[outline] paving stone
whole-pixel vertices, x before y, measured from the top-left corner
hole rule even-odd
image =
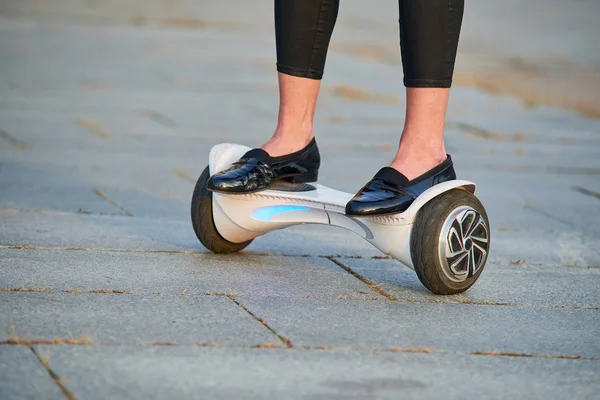
[[[61,391],[50,377],[47,370],[43,367],[37,358],[27,346],[16,346],[0,345],[0,398],[7,400],[26,399],[58,399],[63,398]]]
[[[390,301],[386,302],[376,301],[305,300],[295,301],[289,299],[249,298],[243,302],[253,313],[268,322],[271,327],[281,335],[290,338],[295,345],[322,345],[340,347],[406,347],[429,348],[440,351],[494,351],[523,353],[576,355],[596,357],[600,354],[600,347],[595,332],[600,320],[600,310],[565,309],[463,304],[430,304]]]
[[[16,245],[25,244],[39,246],[54,246],[96,248],[160,249],[175,250],[179,249],[196,250],[203,250],[192,230],[191,223],[156,221],[141,218],[82,215],[67,213],[57,213],[15,212],[8,210],[2,213],[2,220],[0,240],[3,245]],[[162,225],[159,230],[157,225]]]
[[[452,296],[440,296],[430,293],[420,282],[415,272],[403,267],[393,260],[348,259],[341,258],[337,260],[400,300],[500,303],[505,304],[556,307],[588,307],[600,309],[600,268],[555,267],[520,264],[514,265],[503,263],[496,264],[488,263],[478,281],[467,291],[460,295]]]
[[[175,221],[128,217],[112,216],[84,215],[65,213],[14,212],[9,210],[0,213],[0,245],[21,245],[98,248],[172,250],[206,251],[195,236],[190,221]],[[244,250],[248,253],[253,252],[275,254],[308,255],[324,255],[371,256],[382,255],[379,251],[355,234],[337,227],[319,226],[296,226],[272,232],[258,238]]]
[[[545,266],[577,266],[584,267],[600,265],[600,254],[597,249],[600,243],[600,236],[571,230],[541,231],[526,232],[520,231],[515,232],[510,230],[493,231],[490,257],[506,262],[528,262],[532,264],[541,264]]]
[[[351,399],[370,398],[374,399],[471,398],[494,398],[498,396],[518,399],[535,398],[559,399],[566,398],[591,399],[600,388],[597,378],[599,362],[595,361],[478,356],[364,352],[356,351],[335,351],[178,347],[55,347],[40,346],[50,354],[52,366],[59,375],[66,377],[69,388],[77,398],[117,397],[122,398],[187,398],[201,393],[203,398],[273,399],[287,398],[294,399]],[[456,382],[470,382],[463,385]]]
[[[52,340],[56,338],[69,339],[71,334],[78,339],[89,337],[97,343],[123,343],[132,344],[162,342],[198,343],[213,342],[232,344],[257,345],[268,341],[277,341],[276,337],[241,308],[225,296],[198,296],[194,294],[174,296],[98,293],[32,293],[4,292],[0,294],[1,302],[0,334],[5,340],[11,338],[14,330],[22,338]]]
[[[351,297],[384,299],[353,276],[326,258],[241,255],[226,256],[209,254],[130,253],[98,251],[60,251],[14,250],[2,249],[0,253],[0,290],[4,287],[15,288],[47,287],[60,291],[70,289],[86,290],[91,289],[109,289],[133,291],[139,294],[151,294],[158,291],[163,296],[176,295],[185,289],[190,296],[199,293],[234,293],[241,296],[311,298],[336,298],[342,296]]]
[[[119,213],[119,210],[92,192],[94,188],[90,183],[73,180],[63,179],[59,176],[46,172],[32,169],[26,166],[3,163],[0,169],[0,184],[4,189],[0,194],[0,203],[3,208],[33,210],[46,209],[75,212],[84,207],[98,213]],[[28,182],[27,186],[22,184]]]

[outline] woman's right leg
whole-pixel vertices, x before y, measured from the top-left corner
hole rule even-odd
[[[313,122],[320,85],[323,74],[329,44],[338,14],[339,0],[275,0],[275,26],[277,65],[280,101],[277,125],[273,137],[261,147],[274,157],[289,154],[301,149],[309,143],[313,137]]]

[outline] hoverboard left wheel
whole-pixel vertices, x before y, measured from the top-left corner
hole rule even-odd
[[[204,246],[209,250],[215,253],[226,254],[240,251],[249,245],[253,241],[251,240],[240,243],[233,243],[223,238],[215,227],[213,215],[213,202],[212,193],[206,188],[206,184],[210,176],[208,167],[206,167],[197,181],[194,191],[191,204],[191,216],[193,228],[197,237]]]

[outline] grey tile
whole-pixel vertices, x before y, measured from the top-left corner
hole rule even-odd
[[[485,398],[508,397],[517,399],[536,398],[560,399],[565,398],[591,399],[600,388],[596,377],[599,366],[597,361],[451,355],[302,350],[175,347],[43,347],[53,360],[53,367],[60,376],[66,376],[69,387],[78,398],[185,398],[194,397],[211,398],[274,399],[284,398],[297,399],[348,399],[371,398],[375,399],[468,398]],[[468,385],[456,384],[468,380]]]
[[[159,221],[141,218],[101,216],[95,215],[81,215],[69,213],[41,212],[15,212],[9,210],[2,212],[0,217],[2,221],[0,233],[0,244],[5,245],[24,245],[95,248],[109,248],[174,250],[178,249],[195,250],[204,250],[195,236],[191,227],[191,222],[184,223],[179,221]]]
[[[557,267],[530,265],[512,265],[504,262],[498,264],[488,263],[478,281],[467,291],[460,295],[452,296],[438,296],[430,293],[420,282],[415,272],[402,266],[395,260],[343,259],[337,260],[400,300],[461,302],[465,301],[553,307],[588,307],[600,309],[600,268]]]
[[[541,264],[545,266],[576,266],[583,267],[600,265],[600,254],[597,247],[600,242],[600,235],[567,229],[548,231],[532,229],[533,230],[509,229],[504,228],[493,231],[491,235],[491,244],[490,259],[507,263],[513,261],[527,262],[531,264]]]
[[[52,340],[56,338],[67,339],[72,335],[77,339],[90,338],[96,343],[126,343],[130,344],[160,342],[179,342],[183,343],[210,342],[251,345],[271,341],[277,341],[276,337],[247,313],[225,296],[198,296],[194,294],[173,296],[100,293],[96,294],[54,293],[11,293],[0,293],[2,314],[0,330],[2,337],[7,339],[13,336],[12,325],[18,336],[28,339]]]
[[[240,255],[145,253],[136,253],[101,251],[57,251],[0,249],[0,288],[37,287],[47,287],[59,291],[70,289],[86,290],[99,289],[132,290],[139,294],[151,294],[159,291],[163,296],[176,295],[184,290],[191,295],[198,293],[232,293],[243,296],[257,296],[301,298],[305,297],[334,299],[340,296],[384,299],[360,281],[326,258]]]
[[[51,378],[48,372],[29,348],[25,346],[7,345],[0,345],[0,398],[8,400],[25,399],[59,399],[63,398],[61,391]]]
[[[4,188],[0,194],[0,203],[3,208],[33,210],[46,209],[50,210],[75,212],[81,209],[85,209],[100,213],[120,213],[119,209],[113,206],[92,192],[94,188],[89,182],[82,182],[75,179],[70,179],[44,171],[34,169],[29,166],[17,166],[11,163],[3,163],[0,169],[0,185]],[[25,186],[23,182],[29,182]]]
[[[280,334],[291,339],[295,345],[327,345],[339,347],[423,347],[443,351],[494,351],[542,354],[557,354],[599,357],[600,347],[595,333],[600,323],[600,310],[586,310],[503,306],[457,304],[431,304],[390,301],[328,301],[248,298],[243,302],[252,312],[269,322],[270,326]]]
[[[162,220],[115,216],[85,215],[69,213],[35,212],[16,212],[12,210],[5,210],[0,213],[0,245],[22,245],[97,248],[173,250],[206,251],[195,236],[190,220]],[[245,251],[271,254],[371,256],[382,255],[379,251],[355,234],[339,228],[320,225],[314,226],[298,226],[268,233],[256,239]]]

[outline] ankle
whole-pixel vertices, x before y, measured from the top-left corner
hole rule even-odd
[[[261,147],[273,157],[285,155],[298,151],[305,147],[314,137],[312,126],[310,129],[306,128],[296,128],[298,129],[282,128],[278,127],[269,141],[268,141]]]
[[[307,143],[313,136],[313,125],[312,121],[295,123],[286,123],[279,121],[273,135],[282,138],[282,139],[297,140],[307,139]]]
[[[426,147],[417,147],[410,149],[406,149],[401,146],[398,152],[393,160],[390,164],[390,166],[403,174],[410,180],[414,179],[440,164],[447,159],[447,155],[443,145],[439,147],[427,149]]]

